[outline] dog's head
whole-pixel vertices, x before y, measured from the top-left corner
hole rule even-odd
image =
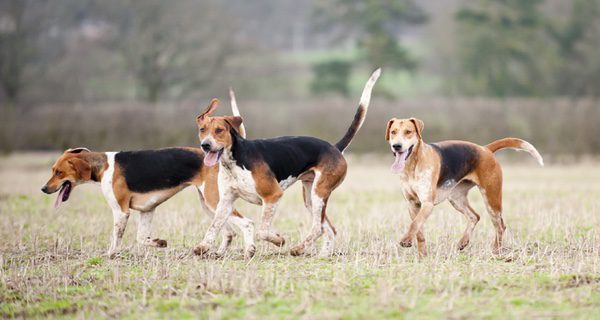
[[[213,166],[217,164],[221,157],[224,150],[230,148],[233,143],[234,135],[239,135],[241,125],[243,121],[241,117],[237,116],[230,116],[212,117],[210,116],[218,106],[219,102],[217,99],[213,99],[207,108],[198,116],[196,120],[198,128],[198,136],[201,147],[205,153],[204,164],[208,166]]]
[[[75,148],[73,149],[68,149],[60,156],[52,167],[52,175],[46,184],[41,189],[44,193],[51,194],[59,191],[59,195],[55,202],[55,208],[59,207],[61,203],[67,201],[73,188],[78,185],[87,182],[91,180],[92,170],[91,166],[87,160],[80,155],[91,151],[86,148]]]
[[[392,152],[395,156],[395,161],[391,168],[394,173],[400,173],[404,168],[406,162],[412,154],[413,149],[422,139],[422,132],[424,128],[424,122],[416,118],[402,119],[393,118],[388,121],[386,130],[385,139],[389,142]]]

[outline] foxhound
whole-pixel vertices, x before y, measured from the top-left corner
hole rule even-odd
[[[107,255],[114,257],[119,247],[131,210],[140,211],[140,216],[137,234],[137,242],[142,245],[154,247],[167,247],[167,241],[151,237],[151,225],[155,208],[188,186],[195,186],[198,190],[202,206],[211,216],[216,208],[219,197],[217,184],[218,168],[203,165],[204,153],[201,149],[180,147],[155,150],[111,152],[93,152],[86,148],[68,149],[58,158],[52,168],[52,176],[41,190],[48,194],[59,192],[55,204],[55,209],[68,199],[75,186],[91,182],[100,183],[103,194],[113,213],[114,224],[111,243]],[[238,227],[242,233],[246,244],[253,245],[254,229],[253,222],[234,210],[228,222]],[[217,253],[222,255],[231,243],[236,232],[227,223],[222,243]],[[234,114],[239,115],[233,92],[229,91],[232,98],[232,107]],[[246,252],[254,251],[253,247],[246,246]],[[245,129],[241,126],[240,133],[245,136]]]
[[[409,211],[412,221],[409,229],[400,242],[402,247],[410,247],[415,236],[416,236],[419,255],[425,256],[427,252],[422,226],[431,213],[434,206],[448,199],[455,209],[465,215],[468,225],[458,244],[458,249],[462,250],[468,245],[472,232],[480,217],[469,204],[467,196],[470,189],[477,186],[481,193],[496,231],[492,247],[494,254],[498,254],[502,246],[502,239],[505,226],[502,216],[502,169],[494,154],[498,150],[509,148],[526,151],[543,166],[543,159],[536,149],[526,141],[514,138],[504,138],[483,146],[464,141],[446,141],[430,144],[423,142],[422,135],[424,122],[416,118],[404,119],[392,118],[387,124],[385,138],[389,143],[395,160],[391,168],[393,173],[399,174],[402,184],[402,191],[409,204]]]
[[[291,255],[300,255],[324,233],[325,239],[320,254],[327,257],[332,254],[336,232],[326,214],[326,206],[331,194],[344,180],[347,169],[347,164],[342,154],[364,122],[370,100],[372,88],[380,75],[380,68],[372,74],[363,91],[357,112],[347,132],[335,145],[313,137],[286,136],[271,139],[247,140],[241,136],[238,129],[243,122],[241,117],[210,117],[218,105],[218,100],[213,99],[207,109],[198,116],[196,120],[199,131],[198,135],[202,148],[206,153],[204,160],[205,166],[219,166],[219,201],[214,218],[202,242],[193,250],[196,254],[201,255],[211,251],[216,236],[233,211],[233,204],[236,199],[241,198],[253,204],[262,205],[262,218],[257,235],[259,239],[281,245],[285,244],[285,239],[271,229],[271,223],[280,200],[285,190],[297,181],[302,181],[305,206],[312,215],[312,228],[304,240],[291,249]]]

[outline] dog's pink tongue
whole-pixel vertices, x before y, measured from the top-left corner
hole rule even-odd
[[[58,209],[61,204],[62,204],[64,195],[66,191],[66,187],[63,186],[59,191],[58,195],[55,201],[54,206],[55,209]]]
[[[207,166],[213,166],[217,164],[218,160],[218,153],[216,152],[207,152],[204,158],[204,164]]]
[[[392,172],[396,174],[401,173],[404,168],[406,160],[405,153],[406,152],[400,153],[402,152],[396,152],[395,155],[395,160],[391,168]]]

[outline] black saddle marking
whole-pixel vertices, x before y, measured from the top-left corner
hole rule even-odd
[[[320,162],[323,157],[329,155],[340,154],[339,150],[328,142],[314,137],[296,136],[287,136],[269,139],[247,140],[243,139],[233,130],[231,130],[233,140],[232,153],[237,165],[252,171],[257,161],[262,161],[266,163],[278,182],[285,180],[290,177],[297,177],[301,174]]]
[[[134,151],[118,152],[115,157],[115,162],[122,168],[128,188],[132,191],[141,193],[166,189],[176,187],[191,180],[201,169],[203,160],[202,156],[192,151],[181,148],[166,148],[168,149]]]
[[[454,143],[435,143],[430,145],[437,151],[441,158],[441,167],[437,185],[439,187],[449,180],[453,180],[457,183],[475,168],[479,160],[479,154],[474,146],[468,144]]]

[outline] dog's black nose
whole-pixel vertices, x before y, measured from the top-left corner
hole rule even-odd
[[[46,185],[44,185],[41,189],[42,192],[47,193],[48,193],[48,186]]]
[[[208,143],[203,143],[202,142],[201,147],[205,152],[209,152],[211,148],[211,145]]]
[[[402,149],[402,145],[400,144],[396,144],[392,145],[392,146],[395,152],[396,151],[400,151]]]

